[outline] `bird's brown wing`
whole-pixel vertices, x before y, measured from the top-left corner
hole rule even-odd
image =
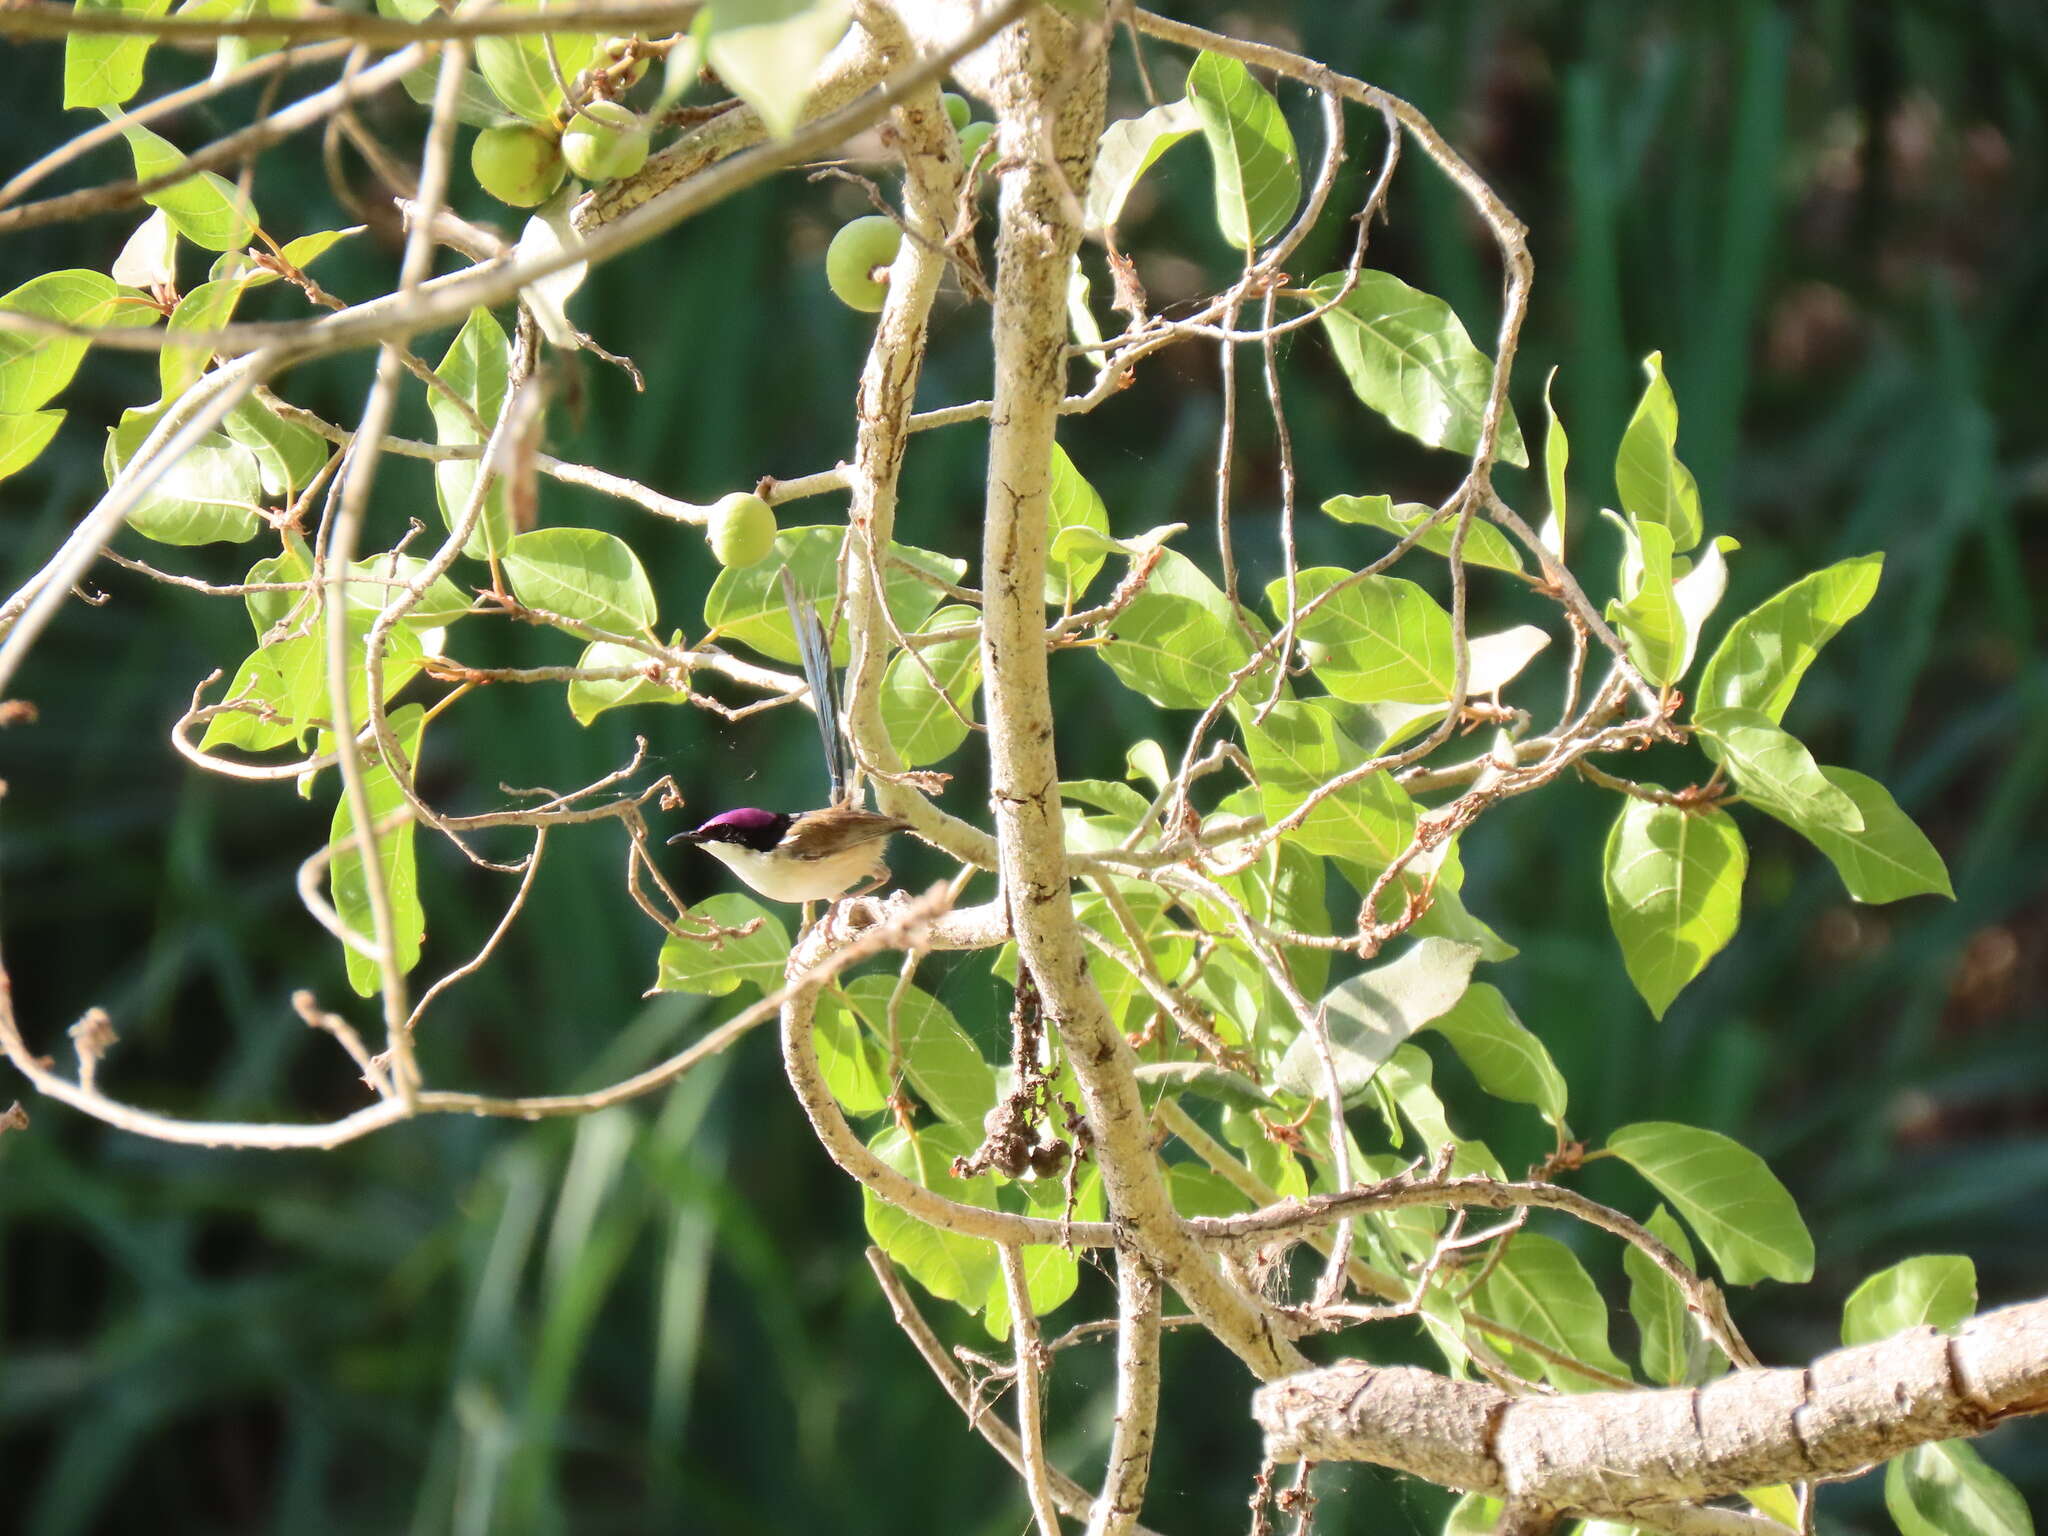
[[[780,845],[781,850],[800,860],[813,861],[832,857],[864,844],[876,842],[906,828],[908,824],[896,818],[849,807],[834,807],[800,816],[791,824]]]

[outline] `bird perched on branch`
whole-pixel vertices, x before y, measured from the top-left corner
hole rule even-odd
[[[853,803],[843,743],[840,737],[829,650],[814,604],[799,601],[788,567],[783,568],[781,580],[821,733],[832,801],[825,808],[794,814],[749,807],[727,811],[668,840],[693,844],[725,864],[756,892],[778,902],[811,903],[876,889],[889,878],[884,853],[888,837],[908,826],[901,820],[866,810]]]

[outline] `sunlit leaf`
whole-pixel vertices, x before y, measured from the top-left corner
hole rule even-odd
[[[1245,744],[1258,774],[1268,823],[1281,821],[1313,791],[1332,778],[1366,760],[1366,753],[1340,731],[1327,707],[1314,700],[1279,704],[1262,723],[1244,727]],[[1310,853],[1339,856],[1382,867],[1407,846],[1414,828],[1415,806],[1407,794],[1384,773],[1375,773],[1325,796],[1290,838]]]
[[[1544,391],[1547,425],[1543,456],[1545,480],[1550,504],[1548,516],[1539,531],[1539,540],[1554,558],[1563,560],[1568,534],[1568,503],[1566,479],[1570,453],[1568,436],[1554,405],[1551,393],[1557,370],[1554,366],[1545,379]]]
[[[1379,528],[1401,539],[1426,526],[1415,547],[1448,557],[1456,530],[1456,518],[1443,518],[1431,524],[1439,509],[1420,502],[1395,505],[1389,495],[1341,496],[1331,497],[1322,503],[1322,511],[1339,521]],[[1462,555],[1467,564],[1520,573],[1524,568],[1522,559],[1507,537],[1483,517],[1475,514],[1469,525]]]
[[[1915,1327],[1930,1326],[1948,1333],[1976,1312],[1978,1300],[1977,1279],[1973,1261],[1967,1256],[1919,1255],[1893,1265],[1869,1277],[1850,1294],[1842,1309],[1842,1341],[1845,1346],[1874,1343]]]
[[[1741,888],[1747,867],[1746,846],[1732,819],[1720,811],[1694,812],[1628,797],[1608,837],[1605,852],[1604,882],[1610,922],[1620,943],[1629,977],[1659,1019],[1673,1000],[1733,936],[1739,921]]]
[[[159,318],[156,310],[100,272],[69,268],[36,277],[0,297],[0,309],[84,328],[112,326],[147,326]],[[57,394],[72,379],[89,345],[81,338],[0,329],[0,412],[17,414],[35,411]]]
[[[1364,1091],[1383,1062],[1410,1036],[1452,1008],[1465,991],[1479,954],[1478,947],[1425,937],[1394,959],[1341,983],[1321,999],[1319,1004],[1342,1097],[1348,1101]],[[1288,1049],[1273,1077],[1275,1085],[1306,1098],[1323,1094],[1326,1076],[1318,1044],[1305,1029]]]
[[[166,402],[174,400],[201,376],[212,355],[209,347],[170,345],[173,336],[180,332],[208,333],[226,325],[231,318],[243,290],[238,282],[206,282],[185,293],[165,325],[165,346],[159,354],[160,398]]]
[[[258,221],[253,203],[235,185],[214,172],[202,170],[145,195],[146,202],[163,210],[183,237],[202,248],[215,251],[236,251],[249,244]],[[188,158],[171,143],[141,124],[130,122],[122,130],[131,150],[137,180],[145,182],[177,170]]]
[[[614,535],[588,528],[544,528],[514,536],[503,557],[504,571],[520,603],[566,619],[615,632],[632,632],[651,628],[657,615],[652,586],[633,548]]]
[[[1525,1229],[1508,1239],[1507,1251],[1474,1298],[1481,1316],[1537,1341],[1559,1354],[1625,1380],[1630,1373],[1608,1344],[1608,1308],[1578,1258],[1562,1242]],[[1540,1366],[1553,1385],[1566,1392],[1600,1391],[1610,1385],[1546,1358]]]
[[[222,422],[226,436],[255,454],[264,492],[282,502],[307,486],[325,465],[334,449],[313,430],[282,418],[262,400],[252,395],[239,403]]]
[[[579,725],[587,726],[597,715],[616,707],[644,704],[680,705],[689,701],[688,685],[673,685],[644,676],[619,679],[577,679],[566,685],[567,705]],[[631,646],[613,642],[592,642],[577,661],[578,668],[592,670],[631,667],[644,673],[656,665],[647,654]]]
[[[995,1072],[946,1006],[919,988],[907,987],[897,999],[895,976],[863,976],[845,985],[847,1001],[894,1063],[899,1060],[919,1098],[940,1118],[971,1129],[978,1139],[985,1116],[996,1100]]]
[[[1801,1284],[1812,1277],[1815,1248],[1790,1195],[1757,1154],[1718,1132],[1667,1122],[1646,1122],[1623,1127],[1609,1136],[1606,1149],[1636,1169],[1684,1216],[1729,1282],[1747,1285],[1766,1278]]]
[[[1658,523],[1632,524],[1605,508],[1602,514],[1622,532],[1625,548],[1619,589],[1623,595],[1609,605],[1609,615],[1627,646],[1630,658],[1651,683],[1662,686],[1678,681],[1688,652],[1683,613],[1677,601],[1670,531]]]
[[[1333,695],[1347,700],[1428,703],[1447,701],[1454,681],[1455,663],[1450,616],[1424,588],[1406,579],[1380,576],[1358,578],[1336,567],[1313,567],[1297,572],[1296,600],[1301,609],[1320,598],[1324,601],[1298,623],[1298,635],[1309,644],[1316,674]],[[1287,594],[1285,581],[1275,581],[1266,588],[1267,603],[1277,617],[1285,618]],[[1344,589],[1325,599],[1323,595],[1340,586]]]
[[[821,64],[846,29],[849,9],[844,0],[717,0],[706,44],[711,65],[734,93],[755,109],[773,137],[787,137],[803,119],[805,104]]]
[[[1470,454],[1476,451],[1493,378],[1493,364],[1473,343],[1450,305],[1384,272],[1364,270],[1344,298],[1320,317],[1340,365],[1358,399],[1397,428],[1429,446]],[[1511,407],[1504,412],[1498,438],[1498,459],[1511,465],[1526,466],[1527,452]],[[1317,305],[1327,304],[1345,289],[1346,274],[1339,272],[1318,279],[1310,288]]]
[[[504,409],[509,385],[509,342],[502,327],[488,309],[474,309],[435,371],[445,383],[474,409],[484,428],[473,426],[459,407],[439,390],[428,389],[427,399],[436,427],[436,439],[442,446],[481,445]],[[483,468],[480,460],[445,460],[434,464],[437,499],[445,526],[453,531],[460,523]],[[487,492],[483,510],[464,548],[464,555],[477,559],[501,557],[513,535],[504,484],[498,483]]]
[[[377,857],[389,908],[397,968],[402,975],[417,965],[425,930],[425,916],[419,895],[414,845],[416,826],[409,817],[397,826],[376,832]],[[336,914],[348,929],[374,942],[376,933],[365,863],[361,851],[349,841],[356,831],[347,793],[342,794],[331,823],[330,894]],[[398,781],[388,764],[369,758],[368,748],[363,773],[373,828],[407,804]],[[410,766],[417,768],[426,715],[419,705],[407,705],[389,715],[390,724]],[[378,962],[348,946],[343,946],[349,983],[358,996],[373,996],[380,990],[381,972]]]
[[[79,32],[67,36],[65,44],[63,106],[68,109],[116,106],[129,100],[141,87],[147,53],[154,39],[141,36]],[[73,10],[80,15],[115,13],[149,17],[162,16],[169,8],[171,0],[77,0]]]
[[[1109,526],[1105,505],[1091,484],[1081,475],[1063,449],[1054,444],[1047,538],[1055,540],[1060,532],[1071,527],[1086,527],[1107,535]],[[1068,605],[1086,589],[1104,562],[1101,550],[1070,540],[1061,556],[1048,559],[1045,584],[1045,601],[1054,606]]]
[[[0,414],[0,480],[23,470],[36,459],[48,445],[67,414],[61,410]]]
[[[261,647],[242,662],[223,700],[256,704],[268,715],[238,709],[213,717],[200,743],[204,751],[224,743],[252,752],[265,751],[328,728],[332,712],[323,621],[315,620],[305,632],[287,635]],[[367,720],[368,679],[365,644],[375,616],[363,609],[349,613],[347,655],[350,721],[359,727]],[[387,637],[382,672],[384,701],[388,702],[418,673],[424,656],[417,633],[401,626]]]
[[[1827,641],[1866,607],[1876,590],[1883,564],[1883,554],[1874,553],[1845,560],[1799,580],[1736,621],[1722,639],[1704,669],[1698,693],[1698,708],[1755,708],[1774,721],[1781,721],[1805,672]]]
[[[712,896],[690,908],[691,917],[729,929],[739,929],[759,918],[759,926],[745,936],[726,936],[714,941],[672,934],[665,939],[659,957],[656,990],[724,996],[747,984],[767,994],[782,986],[790,949],[789,934],[779,918],[769,909],[748,895],[728,892]]]
[[[1885,1482],[1885,1504],[1902,1536],[2033,1536],[2034,1524],[2025,1501],[2016,1488],[1965,1441],[1950,1440],[1917,1447],[1888,1463]]]
[[[1745,797],[1805,834],[1814,831],[1851,835],[1864,831],[1861,813],[1854,800],[1825,777],[1805,746],[1757,709],[1718,708],[1695,715],[1695,726],[1700,742],[1709,755],[1728,768]]]
[[[1228,688],[1231,675],[1251,658],[1251,646],[1241,631],[1194,600],[1148,589],[1115,617],[1113,637],[1096,652],[1126,686],[1164,708],[1204,709]]]
[[[1275,99],[1239,61],[1217,53],[1202,52],[1189,70],[1185,94],[1211,152],[1214,172],[1216,217],[1222,234],[1231,245],[1247,254],[1285,229],[1301,199],[1300,167],[1293,137]]]
[[[865,1189],[863,1195],[866,1228],[871,1239],[934,1296],[957,1303],[970,1312],[980,1311],[992,1284],[1002,1283],[995,1245],[933,1226]],[[936,1123],[909,1133],[894,1125],[884,1127],[869,1141],[869,1148],[885,1165],[952,1201],[994,1210],[998,1204],[994,1177],[985,1174],[966,1179],[955,1179],[949,1171],[954,1160],[971,1154],[980,1140],[980,1128]]]
[[[975,636],[944,641],[922,648],[923,667],[907,652],[893,657],[882,683],[881,712],[888,738],[907,767],[940,762],[958,748],[971,732],[965,721],[974,717],[973,700],[980,683],[980,654]],[[980,616],[976,610],[961,605],[940,609],[925,627],[932,631],[977,623]]]
[[[1704,1346],[1695,1321],[1677,1284],[1632,1243],[1623,1249],[1623,1263],[1630,1282],[1629,1308],[1638,1328],[1643,1373],[1650,1381],[1663,1386],[1682,1385],[1694,1380],[1694,1354],[1699,1351],[1707,1362],[1718,1358],[1725,1370],[1725,1358]],[[1689,1269],[1697,1266],[1689,1236],[1668,1209],[1660,1204],[1645,1225]]]
[[[1674,456],[1679,417],[1674,397],[1663,372],[1661,354],[1652,352],[1643,362],[1648,383],[1620,444],[1615,467],[1616,486],[1623,507],[1638,524],[1657,524],[1668,530],[1672,551],[1680,554],[1696,546],[1704,533],[1698,489],[1691,472]]]
[[[880,1112],[886,1106],[892,1083],[886,1053],[855,1016],[830,990],[818,994],[813,1027],[813,1042],[819,1061],[820,1075],[840,1105],[851,1116],[862,1116]]]
[[[1922,894],[1936,894],[1953,898],[1954,892],[1941,854],[1878,781],[1849,769],[1821,766],[1819,770],[1824,779],[1853,802],[1863,821],[1862,830],[1852,833],[1821,827],[1796,827],[1830,859],[1852,897],[1861,902],[1882,903]],[[1761,808],[1776,814],[1769,805],[1759,801]]]
[[[1428,1027],[1444,1036],[1484,1090],[1496,1098],[1535,1106],[1552,1125],[1563,1126],[1567,1103],[1567,1086],[1540,1038],[1523,1025],[1497,987],[1478,982],[1465,990],[1452,1007],[1429,1022]]]
[[[262,529],[260,472],[255,454],[216,435],[207,442],[188,450],[162,474],[128,514],[128,524],[144,535],[161,543],[181,545],[242,541],[253,537]]]
[[[1129,196],[1146,171],[1170,148],[1203,126],[1193,103],[1185,99],[1155,106],[1139,116],[1110,123],[1101,136],[1086,203],[1086,225],[1092,233],[1114,227]]]
[[[844,666],[850,658],[850,637],[837,615],[837,562],[846,531],[842,526],[818,525],[781,529],[768,557],[749,566],[722,568],[705,599],[704,619],[719,638],[737,640],[773,660],[794,665],[799,657],[779,574],[786,565],[802,598],[814,602],[832,644],[833,663]],[[897,627],[909,634],[923,628],[945,595],[917,572],[951,584],[964,575],[967,562],[892,541],[883,567],[884,593]]]
[[[540,127],[552,126],[563,101],[554,66],[550,64],[547,45],[551,43],[562,81],[571,83],[594,59],[602,40],[590,33],[558,32],[543,35],[481,36],[472,42],[478,67],[495,97],[510,113]],[[504,8],[545,11],[548,7],[533,0],[503,0]]]

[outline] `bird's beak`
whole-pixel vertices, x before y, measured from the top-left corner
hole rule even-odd
[[[669,837],[666,841],[670,846],[678,843],[698,843],[702,841],[699,833],[695,831],[684,831]]]

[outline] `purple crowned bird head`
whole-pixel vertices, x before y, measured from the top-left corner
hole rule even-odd
[[[792,819],[789,815],[757,808],[741,808],[722,813],[693,830],[670,837],[669,842],[710,843],[728,843],[765,853],[777,846],[790,826]]]

